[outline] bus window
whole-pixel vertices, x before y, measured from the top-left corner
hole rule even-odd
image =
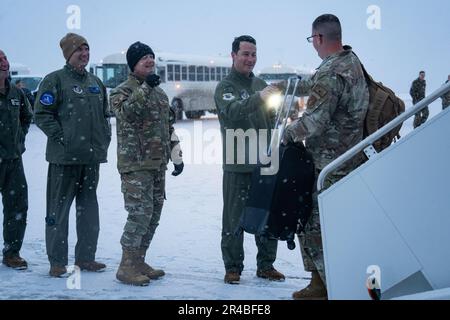
[[[181,69],[180,65],[175,65],[174,67],[175,73],[174,77],[175,81],[180,81],[181,79],[181,75],[180,73]]]
[[[160,77],[161,78],[161,82],[164,83],[166,82],[166,74],[165,67],[157,67],[157,73]]]
[[[212,67],[214,68],[211,68],[211,81],[215,81],[216,79],[216,68]]]
[[[195,71],[195,66],[189,66],[189,81],[194,81],[196,80]]]
[[[221,81],[222,79],[221,73],[221,69],[222,68],[218,67],[216,69],[216,79],[217,81]]]
[[[173,69],[174,69],[172,64],[168,64],[167,67],[167,71],[168,81],[174,81]]]
[[[102,82],[104,82],[103,75],[103,67],[101,66],[95,66],[95,70],[94,68],[93,73],[98,77],[99,77]]]
[[[204,67],[205,71],[205,81],[210,81],[210,68],[208,67]]]
[[[188,77],[187,70],[187,65],[186,67],[185,65],[181,67],[181,80],[183,81],[187,81]]]
[[[198,66],[197,69],[197,81],[204,81],[204,67],[202,66]]]

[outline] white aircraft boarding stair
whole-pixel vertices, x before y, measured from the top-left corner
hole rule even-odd
[[[381,299],[450,299],[450,108],[444,110],[424,124],[378,154],[372,147],[372,143],[450,89],[450,83],[448,83],[367,138],[322,170],[318,182],[318,190],[322,190],[325,177],[347,160],[362,150],[368,155],[369,160],[346,177],[323,192],[319,196],[319,204],[328,292],[329,299],[370,299],[366,284],[369,278],[376,290],[381,288]]]

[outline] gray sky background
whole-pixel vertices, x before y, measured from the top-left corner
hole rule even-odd
[[[63,66],[64,62],[58,41],[68,32],[80,33],[88,39],[91,49],[91,64],[100,61],[104,56],[127,49],[130,44],[137,40],[148,43],[153,49],[178,53],[214,55],[230,53],[233,37],[243,34],[249,34],[255,37],[258,43],[258,61],[255,71],[271,65],[277,61],[296,66],[317,67],[321,61],[311,44],[304,39],[311,34],[311,23],[319,14],[332,13],[340,18],[343,28],[344,43],[351,45],[375,79],[381,81],[400,93],[408,92],[410,84],[422,68],[427,72],[428,93],[440,86],[450,73],[450,1],[446,0],[313,0],[244,1],[240,0],[214,1],[210,0],[187,1],[175,0],[158,1],[148,0],[111,1],[101,0],[40,0],[0,0],[0,49],[4,50],[11,62],[23,63],[30,67],[33,73],[46,74]],[[66,23],[70,15],[66,11],[69,5],[78,5],[81,10],[81,29],[69,30]],[[366,9],[371,5],[377,5],[381,11],[381,30],[368,30],[367,21],[371,15]]]

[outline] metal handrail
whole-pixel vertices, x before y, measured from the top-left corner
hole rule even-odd
[[[395,118],[391,121],[375,132],[353,147],[333,161],[329,164],[320,172],[317,183],[317,190],[320,191],[323,189],[325,178],[332,172],[363,150],[370,146],[376,141],[409,118],[427,106],[447,92],[450,91],[450,82],[441,87],[409,109]]]
[[[274,133],[271,138],[270,144],[267,153],[270,157],[272,152],[272,148],[276,138],[276,145],[279,146],[285,130],[286,126],[286,121],[292,109],[293,104],[295,100],[295,91],[301,78],[297,76],[295,77],[290,77],[287,82],[287,85],[285,93],[284,98],[277,113],[276,121],[274,127]],[[289,90],[293,82],[294,85],[293,91],[291,96],[289,96]],[[277,131],[280,125],[281,125],[281,130]],[[283,111],[285,112],[284,117],[283,116]],[[280,121],[284,118],[283,122]],[[291,100],[288,102],[288,98]],[[289,103],[286,105],[287,102]]]

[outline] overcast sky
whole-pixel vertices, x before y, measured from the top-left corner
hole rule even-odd
[[[133,42],[139,40],[148,44],[155,50],[181,53],[213,55],[230,53],[233,37],[243,34],[249,34],[255,37],[258,43],[258,61],[255,71],[271,65],[277,61],[296,66],[317,67],[321,61],[311,44],[304,39],[311,34],[311,23],[319,14],[332,13],[340,18],[343,28],[344,43],[351,45],[374,77],[400,92],[407,92],[411,82],[422,68],[427,71],[428,93],[441,85],[450,73],[450,0],[307,0],[248,1],[238,0],[214,1],[210,0],[193,0],[189,1],[173,0],[158,1],[148,0],[112,1],[102,0],[39,0],[0,0],[0,49],[4,50],[11,62],[22,63],[30,67],[33,73],[46,74],[63,66],[64,61],[58,42],[68,32],[80,33],[88,39],[91,49],[91,63],[98,62],[106,55],[124,50]],[[68,29],[68,21],[70,27],[77,27],[72,14],[66,12],[71,4],[80,7],[80,29]]]

